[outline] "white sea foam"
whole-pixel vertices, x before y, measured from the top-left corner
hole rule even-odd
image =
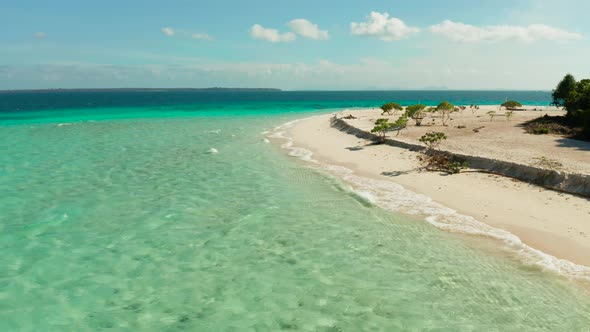
[[[214,154],[219,152],[218,151],[216,148],[211,148],[208,150],[208,153]]]
[[[340,178],[352,186],[350,190],[360,197],[386,210],[423,217],[429,223],[438,228],[446,231],[493,238],[500,241],[519,256],[525,263],[538,265],[568,277],[590,280],[590,267],[579,265],[569,261],[555,257],[528,246],[521,241],[519,237],[507,231],[492,227],[469,216],[461,214],[454,210],[439,203],[433,201],[430,197],[413,192],[394,182],[367,178],[356,175],[352,170],[342,166],[322,163],[312,158],[313,153],[308,150],[294,146],[294,140],[287,132],[301,119],[288,122],[276,127],[268,136],[269,138],[282,139],[286,141],[281,147],[289,151],[289,155],[310,162],[314,165]]]
[[[66,126],[69,126],[73,124],[71,123],[60,123],[56,125],[59,127]]]

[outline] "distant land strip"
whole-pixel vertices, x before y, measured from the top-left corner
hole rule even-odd
[[[84,88],[80,89],[76,88],[72,89],[63,89],[59,88],[55,89],[24,89],[4,90],[0,90],[0,93],[39,92],[155,92],[160,91],[164,92],[171,91],[184,91],[188,92],[195,91],[229,91],[227,92],[236,91],[269,92],[278,92],[282,91],[281,89],[271,88],[232,88],[212,87],[210,88]]]

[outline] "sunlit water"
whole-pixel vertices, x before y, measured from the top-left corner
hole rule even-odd
[[[263,131],[305,114],[251,116],[182,116],[141,117],[135,116],[120,120],[31,122],[0,124],[0,331],[282,331],[587,331],[590,327],[590,295],[573,281],[525,264],[478,238],[467,239],[438,230],[422,220],[385,212],[354,195],[341,181],[305,165],[264,140]]]

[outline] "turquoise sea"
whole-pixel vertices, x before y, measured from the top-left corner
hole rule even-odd
[[[590,331],[590,294],[587,285],[527,262],[490,239],[445,232],[414,216],[395,214],[378,208],[338,178],[289,155],[284,150],[264,139],[275,127],[292,120],[345,107],[373,107],[387,100],[438,100],[443,92],[417,92],[277,93],[142,93],[20,93],[0,94],[0,331]],[[548,92],[445,92],[469,103],[497,103],[512,95],[527,104],[548,105]]]

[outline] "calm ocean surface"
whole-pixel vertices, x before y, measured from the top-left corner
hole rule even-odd
[[[590,327],[590,294],[577,283],[536,266],[526,264],[486,240],[442,232],[422,220],[379,210],[351,191],[341,181],[286,155],[281,149],[265,142],[263,133],[291,120],[344,107],[374,107],[391,100],[434,104],[444,99],[463,104],[497,104],[508,98],[535,105],[548,105],[549,92],[460,92],[396,91],[392,92],[107,92],[0,93],[0,331],[481,331],[588,331]]]

